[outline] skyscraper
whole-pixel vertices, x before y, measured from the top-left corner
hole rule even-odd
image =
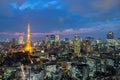
[[[81,43],[82,41],[80,37],[76,35],[74,38],[74,52],[78,57],[81,56],[80,49],[81,51]]]
[[[109,52],[115,49],[116,41],[114,38],[114,33],[110,31],[110,32],[107,33],[107,48],[108,52]]]
[[[28,24],[28,30],[27,39],[25,47],[24,51],[25,49],[25,53],[26,52],[32,53],[33,49],[32,48],[31,42],[30,29],[30,24]]]
[[[59,42],[60,38],[59,35],[55,35],[55,42]]]
[[[24,39],[22,35],[20,35],[18,39],[18,44],[24,44]]]
[[[110,31],[110,32],[107,33],[107,39],[114,39],[114,33]]]

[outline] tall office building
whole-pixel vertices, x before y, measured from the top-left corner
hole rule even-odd
[[[110,31],[110,32],[107,33],[107,43],[106,41],[107,45],[107,48],[108,52],[114,50],[116,44],[116,40],[114,38],[114,33]]]
[[[24,38],[21,34],[18,39],[18,43],[19,45],[24,44]]]
[[[80,53],[81,47],[81,43],[82,41],[80,37],[76,35],[74,38],[74,53],[78,56],[82,55]]]
[[[58,36],[60,35],[55,35],[55,42],[59,42],[60,37]]]
[[[50,40],[56,42],[58,42],[60,38],[59,39],[59,35],[50,35]]]
[[[50,43],[52,44],[55,40],[55,35],[50,35]]]
[[[45,39],[45,43],[46,45],[49,40],[49,36],[47,35],[46,35]]]
[[[50,44],[49,37],[50,36],[46,35],[45,40],[45,44],[48,50],[50,48]]]
[[[86,37],[85,44],[85,49],[87,56],[90,56],[92,50],[91,43],[91,38],[90,37]]]
[[[114,39],[114,33],[110,31],[110,32],[107,33],[107,39]]]

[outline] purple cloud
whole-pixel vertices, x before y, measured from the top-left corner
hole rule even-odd
[[[67,35],[76,34],[80,34],[89,33],[87,34],[91,33],[95,33],[98,32],[96,33],[101,32],[99,33],[109,31],[108,27],[106,26],[102,27],[98,26],[97,27],[85,28],[80,28],[76,30],[74,29],[66,29],[61,31],[57,31],[47,32],[41,33],[39,32],[31,33],[32,36],[41,37],[39,36],[52,35],[56,35],[54,34],[63,35]],[[16,36],[23,35],[23,36],[28,35],[26,33],[22,32],[23,33],[17,32],[13,33],[5,32],[0,32],[1,35],[10,35],[8,36],[12,35]],[[110,29],[114,31],[119,29],[120,28],[117,29],[113,27],[109,27]]]

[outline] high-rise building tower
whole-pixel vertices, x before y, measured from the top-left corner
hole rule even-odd
[[[114,39],[114,33],[110,31],[110,32],[107,33],[107,39]]]
[[[55,35],[55,42],[59,42],[60,38],[59,35]]]
[[[114,38],[114,33],[110,31],[110,32],[107,33],[107,51],[109,52],[114,50],[116,45],[116,40]]]
[[[25,49],[25,53],[26,52],[32,53],[33,49],[32,48],[31,42],[30,29],[30,24],[28,24],[28,30],[27,39],[25,47],[24,51]]]
[[[47,35],[46,34],[45,40],[45,44],[47,44],[49,40],[49,36]]]
[[[21,44],[19,45],[24,44],[24,38],[21,34],[18,39],[18,44]]]
[[[76,35],[74,38],[74,43],[73,41],[74,45],[74,52],[79,58],[81,55],[80,51],[81,49],[81,43],[82,41],[80,37]]]

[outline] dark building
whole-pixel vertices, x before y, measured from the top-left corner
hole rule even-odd
[[[107,33],[107,39],[114,39],[114,33],[110,31],[110,32]]]

